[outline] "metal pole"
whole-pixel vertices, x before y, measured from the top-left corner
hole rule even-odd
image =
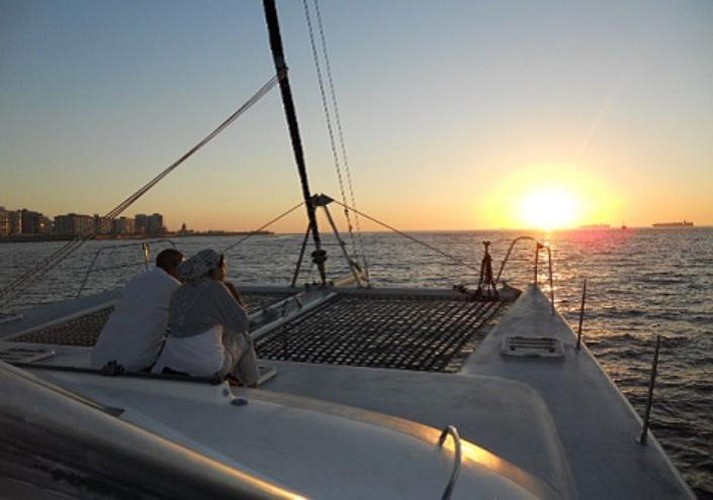
[[[538,271],[539,251],[541,247],[540,242],[536,242],[536,250],[534,268],[534,277],[533,284],[536,286],[538,282]]]
[[[142,242],[142,248],[144,259],[145,270],[149,270],[150,252],[150,247],[148,242],[144,242],[143,244]]]
[[[581,302],[579,319],[577,340],[576,349],[580,350],[581,346],[581,342],[582,330],[584,314],[586,297],[587,287],[587,281],[585,278],[584,282]]]
[[[305,251],[311,228],[309,224],[308,225],[302,244],[298,260],[296,266],[292,281],[290,286],[294,288],[300,272],[302,263],[304,256]]]
[[[336,225],[326,204],[321,204],[322,207],[325,213],[340,247],[344,257],[356,282],[359,287],[363,287],[362,279],[359,271],[354,262],[350,257],[346,248],[346,244],[342,239],[339,233]]]
[[[553,316],[555,313],[555,301],[554,296],[553,273],[552,266],[551,249],[548,245],[546,247],[548,255],[548,260],[549,282],[550,290],[551,308],[551,312]]]
[[[323,285],[326,284],[326,274],[324,262],[326,258],[323,254],[314,206],[309,186],[304,156],[295,109],[288,77],[277,13],[274,0],[263,0],[263,4],[269,35],[272,54],[276,73],[281,76],[280,87],[285,114],[290,134],[294,156],[297,165],[312,235],[315,246],[315,253],[322,258],[314,259],[318,267]]]
[[[638,442],[643,445],[646,444],[647,440],[650,416],[653,399],[653,394],[657,372],[660,346],[661,336],[657,334],[656,340],[656,344],[652,367],[650,382],[648,390],[647,404],[645,414],[642,432]]]

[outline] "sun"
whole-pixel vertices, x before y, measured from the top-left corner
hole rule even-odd
[[[578,218],[580,208],[576,197],[570,192],[561,188],[544,188],[531,192],[523,197],[520,206],[520,217],[527,227],[549,231],[562,228],[571,227]]]

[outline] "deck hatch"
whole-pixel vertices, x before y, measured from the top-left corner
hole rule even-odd
[[[562,342],[558,339],[553,337],[537,337],[515,336],[510,336],[503,339],[501,350],[502,354],[513,356],[557,357],[563,356]]]
[[[303,362],[426,371],[456,372],[467,356],[474,351],[477,342],[483,338],[491,322],[504,305],[500,302],[476,302],[431,296],[392,296],[340,294],[333,300],[310,312],[278,327],[272,332],[257,340],[256,347],[259,358]]]

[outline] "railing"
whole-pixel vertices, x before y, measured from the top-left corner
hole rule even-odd
[[[143,264],[148,270],[151,257],[150,252],[150,244],[165,243],[169,243],[173,248],[177,248],[175,244],[171,239],[160,239],[149,241],[141,242],[141,248],[143,256],[143,260],[138,262],[133,262],[126,264],[105,267],[94,269],[96,263],[100,254],[108,250],[113,250],[120,248],[137,245],[136,242],[107,246],[99,249],[95,254],[89,267],[86,272],[81,285],[77,293],[76,297],[80,296],[86,285],[90,274],[118,269],[133,267]]]
[[[450,435],[454,441],[455,447],[455,458],[454,467],[450,478],[442,497],[443,500],[448,500],[451,496],[457,480],[459,476],[462,460],[461,440],[457,430],[454,426],[450,425],[443,429],[438,441],[438,446],[442,447],[447,437]]]
[[[495,281],[496,286],[500,279],[501,275],[516,243],[523,240],[527,240],[534,241],[536,245],[535,248],[534,273],[533,284],[538,285],[538,279],[539,253],[541,249],[546,249],[548,256],[548,269],[549,277],[550,297],[553,315],[555,310],[554,305],[554,294],[553,277],[552,264],[551,249],[531,236],[521,236],[512,241],[500,268]]]

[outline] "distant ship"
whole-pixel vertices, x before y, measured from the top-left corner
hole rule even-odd
[[[683,220],[685,221],[677,222],[671,222],[655,223],[651,226],[656,227],[692,227],[693,223],[689,221]]]

